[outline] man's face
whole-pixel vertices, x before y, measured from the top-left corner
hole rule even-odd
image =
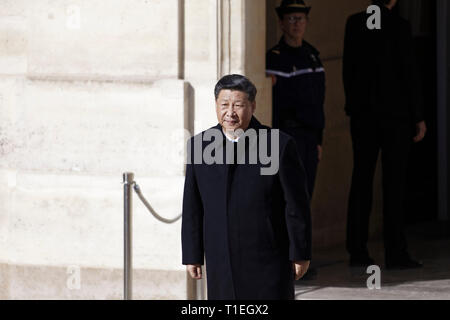
[[[297,12],[298,13],[283,14],[283,18],[280,22],[280,27],[285,35],[289,36],[290,38],[299,39],[303,39],[306,30],[307,22],[307,16],[305,13],[301,13]]]
[[[256,107],[256,101],[250,102],[248,99],[248,94],[244,92],[235,90],[223,89],[219,93],[216,103],[216,113],[218,121],[224,130],[229,131],[233,131],[239,129],[245,130],[247,129],[253,114]]]

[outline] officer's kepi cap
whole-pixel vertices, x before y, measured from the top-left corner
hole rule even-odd
[[[302,12],[307,14],[308,15],[310,11],[311,7],[306,5],[304,1],[302,0],[282,0],[281,5],[275,9],[280,19],[282,19],[284,14],[292,13],[297,12]]]

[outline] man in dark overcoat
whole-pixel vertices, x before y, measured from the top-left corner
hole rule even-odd
[[[350,267],[365,267],[376,263],[369,255],[367,245],[372,204],[373,182],[378,156],[381,151],[383,183],[383,231],[385,255],[385,266],[389,269],[405,269],[422,267],[422,264],[412,259],[408,252],[406,238],[404,232],[404,200],[406,185],[406,177],[409,153],[412,143],[422,141],[426,132],[423,111],[417,95],[417,79],[414,75],[414,68],[411,27],[410,23],[394,13],[395,0],[376,0],[372,2],[380,8],[380,28],[368,28],[369,15],[365,11],[350,16],[347,21],[344,45],[343,68],[343,76],[346,99],[345,111],[350,118],[350,126],[353,148],[353,174],[348,207],[347,232],[347,249],[350,255]]]
[[[311,257],[311,219],[305,172],[292,137],[263,125],[253,116],[256,106],[256,87],[242,75],[228,75],[219,80],[215,88],[216,111],[219,124],[190,139],[188,146],[188,159],[184,191],[182,226],[182,262],[194,279],[202,278],[202,265],[206,260],[208,299],[294,299],[294,280],[302,277],[308,268]],[[204,158],[210,148],[212,137],[219,147],[214,149],[214,163]],[[272,162],[261,156],[261,150],[266,150]],[[257,161],[251,161],[252,156],[255,150],[259,151]],[[240,153],[240,143],[244,145],[245,154]],[[257,144],[250,143],[252,134]],[[276,170],[263,171],[274,166]]]

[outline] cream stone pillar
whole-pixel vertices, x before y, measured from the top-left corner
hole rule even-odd
[[[266,55],[266,10],[265,1],[253,0],[247,0],[243,2],[245,18],[245,48],[244,52],[245,70],[245,74],[249,75],[255,83],[258,89],[256,117],[265,125],[271,126],[272,118],[272,86],[271,79],[266,77],[265,71],[266,67],[265,57]]]
[[[211,0],[205,1],[185,0],[185,79],[192,85],[195,98],[193,116],[195,124],[195,132],[197,133],[210,127],[217,123],[214,108],[214,97],[213,90],[216,83],[223,75],[235,73],[246,75],[254,82],[258,89],[256,117],[268,126],[271,122],[271,83],[265,76],[265,5],[263,1],[253,0]]]

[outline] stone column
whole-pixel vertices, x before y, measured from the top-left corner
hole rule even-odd
[[[217,124],[214,108],[214,98],[213,91],[215,83],[224,75],[234,73],[246,75],[254,82],[258,90],[256,116],[265,124],[271,124],[271,90],[270,83],[265,77],[265,5],[262,1],[254,0],[212,0],[200,2],[193,0],[186,0],[185,17],[186,28],[185,49],[185,78],[192,86],[195,93],[195,126],[196,133]],[[209,28],[204,28],[207,23]]]

